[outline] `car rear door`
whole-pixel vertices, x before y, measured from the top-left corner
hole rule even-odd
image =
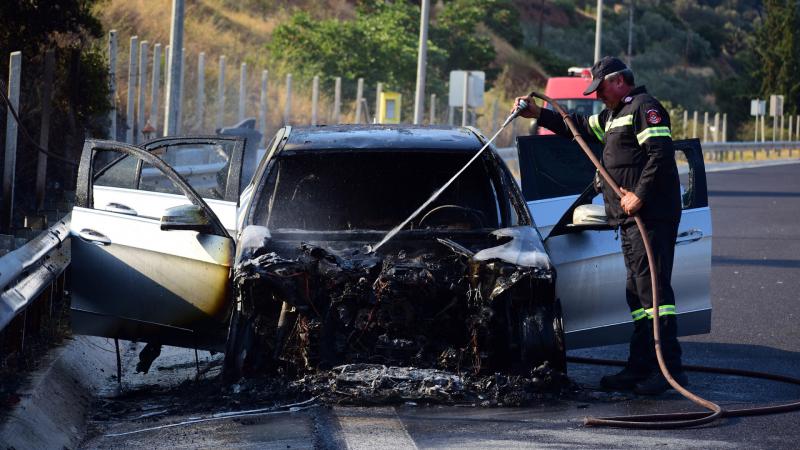
[[[193,347],[216,348],[223,338],[230,299],[229,275],[234,253],[234,242],[209,205],[175,171],[154,154],[141,149],[116,142],[90,140],[85,143],[79,170],[75,206],[72,212],[71,228],[72,274],[72,322],[75,333]],[[148,208],[148,196],[158,199],[163,193],[145,191],[140,193],[137,214],[131,214],[125,208],[115,205],[108,207],[108,195],[96,196],[95,174],[110,161],[124,160],[141,172],[153,169],[172,184],[164,189],[181,194],[169,194],[182,197],[173,204],[194,204],[201,208],[210,220],[209,232],[185,230],[162,230],[161,217],[166,201],[156,208]]]
[[[235,237],[237,210],[239,200],[243,153],[245,142],[243,138],[232,136],[209,136],[205,137],[170,137],[153,140],[141,145],[144,149],[165,161],[206,201],[231,234]],[[94,199],[97,208],[132,215],[141,215],[149,217],[159,217],[167,208],[187,203],[185,196],[159,171],[125,154],[97,167],[94,183]]]
[[[626,342],[630,337],[631,319],[625,299],[626,274],[617,231],[604,225],[575,226],[572,222],[572,212],[577,205],[588,203],[602,204],[602,196],[594,193],[591,184],[595,170],[576,143],[557,136],[527,136],[518,138],[518,145],[522,188],[536,225],[545,240],[545,245],[558,272],[557,295],[561,298],[568,349]],[[677,240],[672,282],[674,289],[682,336],[710,331],[710,294],[711,222],[702,154],[698,140],[675,141],[676,154],[685,164],[681,163],[684,206]],[[592,150],[598,155],[602,152],[598,145]]]

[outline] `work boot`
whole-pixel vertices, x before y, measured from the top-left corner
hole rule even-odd
[[[600,381],[602,387],[607,390],[629,390],[635,387],[639,383],[649,378],[651,372],[634,370],[628,367],[626,367],[616,374],[603,376]]]
[[[632,391],[636,394],[643,395],[659,395],[672,388],[672,387],[660,371],[656,371],[646,379],[636,384]],[[689,385],[688,378],[685,373],[681,371],[682,372],[671,373],[672,377],[682,386],[685,387]]]

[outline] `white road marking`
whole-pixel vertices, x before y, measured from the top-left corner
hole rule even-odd
[[[349,450],[398,449],[417,449],[416,445],[393,407],[335,407],[333,412],[341,429],[342,436]]]

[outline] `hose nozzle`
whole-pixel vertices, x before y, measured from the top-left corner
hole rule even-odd
[[[504,128],[516,118],[519,116],[522,111],[528,108],[528,103],[524,100],[520,100],[516,108],[508,117],[502,125],[501,128]]]

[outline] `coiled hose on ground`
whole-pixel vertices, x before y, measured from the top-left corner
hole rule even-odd
[[[656,355],[659,367],[664,377],[672,387],[692,402],[708,410],[707,412],[672,413],[607,417],[585,417],[584,424],[588,426],[599,426],[646,429],[664,429],[690,427],[709,423],[723,417],[739,417],[780,413],[800,410],[800,401],[771,406],[754,407],[738,409],[724,409],[718,404],[703,398],[691,392],[679,384],[670,374],[664,362],[660,341],[659,312],[659,288],[650,241],[643,223],[639,215],[635,213],[634,218],[643,241],[650,269],[653,297],[653,330]],[[600,173],[603,178],[621,199],[622,194],[617,184],[590,149],[566,111],[555,101],[544,95],[534,91],[528,95],[549,102],[561,116],[572,133],[575,140]],[[792,377],[745,370],[686,365],[684,370],[758,378],[800,385],[800,379]],[[620,361],[573,357],[568,357],[567,361],[579,363],[624,366],[624,362]]]

